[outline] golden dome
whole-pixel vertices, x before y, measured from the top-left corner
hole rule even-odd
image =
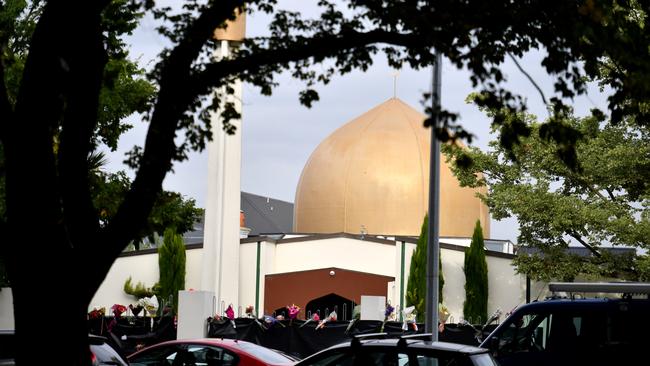
[[[294,231],[308,233],[332,233],[336,232],[359,233],[363,230],[369,234],[398,235],[419,235],[422,222],[428,207],[428,191],[430,143],[430,131],[422,126],[425,116],[398,99],[394,98],[381,104],[339,128],[323,141],[312,154],[304,168],[296,192],[294,212]],[[468,237],[472,235],[476,220],[480,219],[485,238],[489,238],[489,215],[487,207],[475,196],[477,189],[461,188],[442,157],[440,171],[440,235],[450,237]]]

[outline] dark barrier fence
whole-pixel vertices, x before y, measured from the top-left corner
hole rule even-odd
[[[299,320],[285,320],[267,324],[260,320],[247,318],[236,318],[234,326],[230,320],[210,320],[208,326],[208,336],[214,338],[224,338],[244,340],[301,357],[305,357],[336,344],[350,340],[353,335],[359,334],[376,333],[382,330],[382,321],[370,321],[358,320],[347,332],[350,322],[346,321],[327,322],[323,328],[317,330],[318,323]],[[472,327],[454,324],[447,324],[444,331],[439,334],[439,341],[458,343],[477,346],[476,332]],[[424,324],[418,324],[418,331],[413,331],[410,324],[407,331],[402,331],[402,322],[386,322],[383,327],[383,331],[392,336],[420,333],[424,333]],[[497,325],[487,326],[484,333],[489,334]]]
[[[128,355],[143,347],[159,343],[164,341],[176,339],[176,328],[173,317],[168,316],[155,318],[137,317],[102,317],[93,319],[89,319],[89,333],[106,337],[109,343],[124,356]]]
[[[261,319],[247,318],[236,318],[233,323],[226,319],[208,319],[208,337],[244,340],[301,357],[305,357],[336,344],[351,340],[352,335],[374,333],[382,331],[381,321],[358,320],[351,328],[349,321],[327,322],[323,328],[317,330],[318,323],[313,321],[293,320],[275,321],[269,325]],[[128,355],[143,347],[169,340],[176,339],[176,327],[172,317],[153,318],[135,317],[104,317],[89,320],[89,333],[105,336],[110,344],[124,356]],[[478,343],[475,330],[469,326],[454,324],[446,324],[443,332],[439,333],[439,340],[476,346]],[[413,331],[411,323],[407,331],[402,331],[402,322],[386,322],[383,326],[383,331],[391,336],[424,333],[424,324],[418,324],[418,331]],[[485,336],[497,326],[496,325],[486,327]]]

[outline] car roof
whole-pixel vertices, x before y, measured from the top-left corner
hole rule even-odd
[[[470,355],[483,353],[487,353],[489,350],[482,348],[461,344],[445,342],[409,339],[404,341],[406,348],[415,349],[424,349],[465,354]],[[399,339],[391,338],[387,339],[382,339],[360,340],[360,348],[377,347],[398,347]],[[351,340],[349,341],[333,346],[327,349],[347,348],[354,347]]]
[[[564,309],[593,308],[605,307],[618,304],[621,302],[632,303],[650,304],[650,300],[646,299],[629,299],[607,298],[585,298],[581,299],[559,298],[553,298],[540,301],[537,301],[526,304],[519,307],[516,312],[531,311],[552,311]]]

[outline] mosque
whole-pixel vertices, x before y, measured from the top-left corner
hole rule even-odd
[[[399,310],[404,304],[411,259],[428,205],[430,131],[423,127],[424,115],[395,97],[383,102],[343,125],[320,143],[304,166],[293,204],[240,192],[241,135],[227,136],[217,127],[214,132],[214,139],[208,147],[208,191],[204,226],[201,233],[187,243],[186,288],[205,293],[202,317],[221,313],[231,303],[241,314],[243,308],[253,305],[258,315],[280,313],[290,304],[301,306],[303,317],[311,312],[325,312],[337,308],[340,319],[350,319],[353,305],[361,303],[361,296],[382,296]],[[440,239],[442,269],[445,279],[444,300],[453,321],[462,319],[465,280],[463,270],[464,255],[477,220],[481,223],[486,242],[489,283],[488,313],[501,308],[505,313],[524,301],[525,278],[515,273],[512,264],[514,246],[510,241],[490,238],[490,219],[488,209],[477,196],[482,190],[461,187],[443,158],[440,165]],[[150,286],[158,280],[158,258],[155,249],[123,254],[116,262],[90,305],[111,307],[115,303],[128,304],[136,301],[123,292],[123,284],[129,276]],[[241,22],[215,35],[219,41],[218,57],[229,57],[231,51],[243,37],[244,26]],[[241,109],[241,86],[238,82],[233,100]],[[222,126],[217,119],[212,126]]]
[[[340,317],[349,319],[353,307],[364,295],[383,296],[393,305],[403,308],[411,259],[427,209],[428,193],[430,131],[423,127],[424,115],[398,99],[392,98],[345,124],[320,143],[306,163],[297,187],[293,211],[290,203],[239,192],[241,212],[235,243],[224,243],[213,263],[221,263],[221,296],[215,295],[211,308],[218,313],[231,303],[238,309],[251,305],[267,314],[281,313],[287,305],[295,304],[304,309],[303,314],[337,308]],[[525,281],[511,266],[514,249],[510,241],[491,239],[488,209],[477,196],[481,190],[460,187],[445,161],[441,158],[440,175],[440,222],[442,270],[445,277],[444,298],[453,320],[461,319],[464,296],[463,252],[469,244],[476,220],[480,221],[486,241],[486,251],[489,270],[489,311],[511,309],[523,302]],[[157,255],[154,249],[125,254],[118,259],[91,304],[104,306],[135,301],[121,291],[124,282],[129,276],[150,285],[158,281]],[[186,289],[206,289],[202,281],[206,269],[216,271],[215,265],[206,262],[209,234],[199,234],[187,246],[187,266]],[[293,213],[293,223],[286,217]]]

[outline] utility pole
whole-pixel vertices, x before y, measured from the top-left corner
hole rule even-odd
[[[436,130],[439,125],[439,112],[441,104],[441,80],[442,56],[439,51],[435,51],[435,61],[433,69],[432,96],[432,109],[430,166],[429,195],[428,211],[429,215],[428,226],[427,251],[427,270],[426,285],[427,291],[425,302],[426,309],[425,324],[425,331],[432,334],[432,341],[438,341],[438,302],[439,296],[438,292],[439,286],[439,203],[440,191],[439,187],[440,175],[440,146],[439,141],[436,135]]]

